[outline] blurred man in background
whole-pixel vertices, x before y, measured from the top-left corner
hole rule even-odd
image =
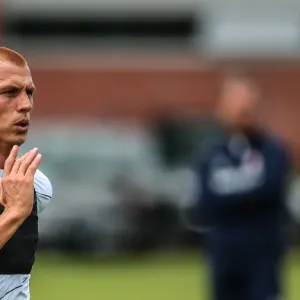
[[[213,277],[214,300],[273,300],[281,298],[280,273],[282,260],[286,243],[286,236],[285,232],[287,221],[285,202],[290,170],[289,156],[286,147],[279,139],[258,126],[258,106],[260,95],[258,88],[250,79],[239,76],[229,78],[224,82],[221,92],[217,114],[224,127],[224,138],[206,144],[194,168],[193,195],[197,202],[197,221],[208,226],[207,241],[207,249],[209,253]]]
[[[33,94],[35,89],[30,70],[25,60],[21,55],[10,49],[0,47],[0,175],[1,179],[0,190],[0,299],[9,300],[30,300],[29,283],[31,270],[35,260],[35,254],[38,238],[38,215],[52,197],[52,188],[49,180],[38,168],[42,158],[37,149],[33,149],[21,157],[17,158],[19,146],[25,142],[29,128],[30,116],[33,106]]]

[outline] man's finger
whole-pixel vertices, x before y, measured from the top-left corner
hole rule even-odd
[[[3,206],[5,206],[6,202],[4,198],[3,190],[2,185],[2,181],[1,183],[2,178],[0,178],[0,204]]]
[[[16,159],[19,160],[21,162],[29,155],[31,151],[30,151],[26,153],[25,154],[18,158]]]
[[[29,157],[33,155],[32,151],[33,152],[37,152],[37,149],[36,148],[26,153],[22,156],[20,158],[16,159],[14,164],[12,168],[10,173],[14,174],[18,173],[20,167],[23,162]]]
[[[4,167],[4,175],[2,176],[6,176],[9,175],[12,169],[18,154],[19,147],[18,146],[14,146],[11,151],[8,157],[5,162]]]
[[[35,148],[29,152],[26,156],[22,158],[17,160],[13,168],[11,173],[19,173],[23,175],[25,175],[26,171],[29,166],[33,161],[37,155],[38,154],[38,150],[39,149]]]
[[[16,157],[15,159],[12,167],[10,173],[16,171],[13,169],[17,167],[15,166],[17,161],[20,162],[22,162],[30,153],[30,151],[26,153],[18,159]],[[18,162],[17,165],[19,164]]]
[[[24,175],[28,176],[31,176],[33,178],[40,164],[42,159],[42,155],[41,154],[37,154],[36,156],[27,169],[26,174]]]

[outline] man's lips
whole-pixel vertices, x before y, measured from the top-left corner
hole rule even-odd
[[[29,120],[25,119],[23,119],[19,121],[14,124],[15,125],[20,126],[24,126],[24,127],[29,125]]]
[[[19,121],[14,124],[14,125],[18,127],[18,130],[24,130],[24,131],[28,130],[29,124],[29,120],[25,119],[23,119]]]

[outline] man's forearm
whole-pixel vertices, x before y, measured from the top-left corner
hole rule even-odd
[[[2,214],[0,216],[0,248],[1,250],[4,246],[10,239],[26,219],[25,217],[21,216],[21,214],[16,211],[4,210]]]

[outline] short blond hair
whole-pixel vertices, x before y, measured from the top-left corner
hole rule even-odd
[[[15,51],[11,49],[4,47],[0,47],[0,61],[8,61],[20,67],[23,67],[28,65],[26,60],[22,55]]]

